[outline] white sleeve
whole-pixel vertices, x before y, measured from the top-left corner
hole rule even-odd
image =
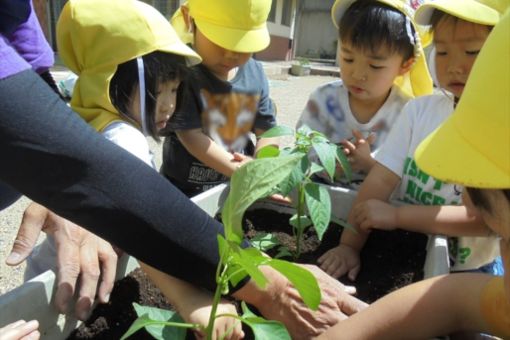
[[[140,131],[128,124],[123,122],[114,122],[104,129],[102,133],[105,138],[116,144],[137,157],[149,165],[154,168],[154,164],[148,143],[145,137]]]
[[[402,178],[405,161],[408,156],[410,147],[412,132],[412,113],[414,110],[414,105],[409,105],[412,101],[405,105],[401,113],[395,122],[384,142],[375,156],[376,161],[387,168],[401,178]]]

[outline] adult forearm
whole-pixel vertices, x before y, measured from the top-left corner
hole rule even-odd
[[[431,234],[439,234],[449,236],[488,236],[490,231],[484,223],[479,215],[463,206],[433,206],[407,205],[397,208],[396,216],[397,222],[397,226],[407,230]]]
[[[86,228],[148,264],[171,275],[213,290],[216,265],[218,261],[217,233],[222,231],[222,226],[211,218],[150,167],[95,132],[60,100],[33,71],[25,71],[0,81],[0,154],[3,160],[0,170],[0,179],[60,215]]]

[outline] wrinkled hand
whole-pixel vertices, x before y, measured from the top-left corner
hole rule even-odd
[[[359,252],[351,247],[341,243],[339,246],[331,249],[322,255],[318,260],[320,267],[328,274],[337,279],[347,273],[350,280],[354,281],[359,273],[361,266]]]
[[[354,141],[345,140],[341,141],[341,145],[344,147],[344,151],[348,159],[353,170],[358,171],[362,171],[368,173],[371,168],[375,163],[375,161],[371,155],[371,150],[370,145],[376,140],[376,135],[372,133],[366,139],[361,132],[357,130],[353,130]]]
[[[23,320],[19,320],[0,328],[0,340],[36,340],[40,338],[40,334],[38,330],[39,325],[37,321],[34,320],[27,322]]]
[[[228,340],[236,340],[244,338],[244,334],[240,320],[230,317],[224,316],[226,317],[220,317],[215,319],[214,327],[212,335],[213,340],[223,339]],[[212,310],[212,305],[206,305],[192,311],[186,320],[187,322],[202,325],[205,329],[209,321],[209,317]],[[226,314],[233,315],[237,315],[237,311],[235,306],[227,301],[225,300],[218,304],[216,315]],[[201,340],[206,338],[205,332],[194,331],[197,339]]]
[[[398,208],[397,208],[386,202],[374,199],[370,199],[356,205],[352,211],[352,216],[358,228],[367,231],[374,228],[376,229],[391,230],[395,229],[397,224],[397,214]]]
[[[37,203],[32,203],[26,210],[10,255],[5,262],[9,265],[19,265],[32,251],[41,230],[54,237],[57,251],[57,289],[54,301],[57,308],[61,313],[67,312],[68,306],[74,295],[76,284],[79,277],[80,283],[79,295],[75,307],[75,312],[78,319],[85,320],[90,312],[94,301],[99,280],[99,287],[97,294],[100,302],[104,303],[108,301],[114,283],[117,261],[117,255],[109,243],[71,222],[55,214]]]
[[[293,339],[309,339],[314,336],[318,335],[336,323],[361,310],[367,306],[365,303],[348,294],[344,286],[338,281],[330,277],[316,266],[310,265],[301,265],[310,271],[317,279],[322,295],[321,303],[317,311],[313,311],[304,304],[298,292],[286,278],[279,273],[268,275],[270,282],[267,288],[268,296],[256,305],[258,309],[266,319],[277,320],[284,323]],[[263,270],[263,266],[259,269]]]

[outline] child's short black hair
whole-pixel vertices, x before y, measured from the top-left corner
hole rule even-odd
[[[158,85],[163,82],[175,80],[184,80],[188,74],[185,58],[181,56],[164,52],[156,51],[143,56],[144,70],[145,77],[146,97],[145,103],[147,132],[156,140],[159,141],[158,133],[155,120]],[[121,114],[131,118],[128,108],[134,92],[139,83],[138,78],[138,69],[136,59],[133,59],[119,65],[110,83],[109,93],[112,103]],[[177,107],[179,104],[183,86],[179,86],[176,102]]]
[[[435,9],[432,13],[430,21],[431,31],[432,32],[434,32],[441,21],[450,21],[455,25],[457,24],[459,20],[463,20],[453,15],[447,13],[440,10]],[[485,25],[490,32],[492,30],[493,26],[487,25]]]
[[[406,22],[406,16],[401,12],[389,6],[374,0],[357,0],[348,8],[342,17],[339,24],[339,33],[341,41],[350,43],[351,45],[364,51],[376,52],[382,46],[387,47],[390,53],[397,53],[402,56],[405,62],[414,56],[414,46],[409,35],[407,26],[411,28],[411,34],[414,40],[415,32],[414,27]]]

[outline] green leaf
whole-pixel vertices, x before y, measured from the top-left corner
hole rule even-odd
[[[278,253],[273,257],[277,259],[278,259],[286,257],[291,257],[292,255],[292,254],[288,248],[289,247],[284,246],[280,246],[278,249]]]
[[[325,169],[332,181],[335,173],[335,163],[336,163],[335,159],[336,155],[335,154],[337,147],[327,142],[322,141],[318,142],[314,141],[313,143],[313,147],[317,154],[321,162],[321,164]]]
[[[313,175],[315,173],[323,171],[325,169],[322,166],[314,162],[312,162],[310,167],[310,171],[309,176]]]
[[[275,339],[282,340],[292,340],[288,332],[283,324],[277,321],[271,320],[266,320],[256,315],[250,311],[245,302],[242,302],[241,306],[243,311],[242,321],[252,329],[254,336],[256,340],[271,340]]]
[[[343,151],[342,147],[338,146],[336,146],[336,158],[337,160],[340,164],[343,170],[345,178],[350,182],[352,179],[352,170],[349,162],[347,159],[347,157]]]
[[[312,310],[317,310],[321,300],[321,292],[316,279],[314,275],[304,268],[286,261],[276,259],[272,259],[267,263],[269,265],[278,271],[290,281],[298,291],[305,304]]]
[[[259,233],[252,238],[250,239],[250,243],[257,249],[261,251],[266,251],[275,247],[280,244],[278,240],[273,234],[269,233]]]
[[[262,255],[260,251],[254,248],[250,248],[242,249],[239,245],[234,242],[227,241],[231,247],[232,253],[232,258],[230,262],[231,263],[239,266],[246,271],[246,272],[255,282],[259,287],[265,287],[267,280],[263,274],[258,268],[261,265],[265,264],[270,259]]]
[[[322,240],[322,237],[328,226],[330,221],[331,215],[331,202],[329,194],[325,187],[315,183],[309,183],[305,185],[305,199],[308,210],[315,229],[317,233],[319,240]]]
[[[289,220],[289,224],[295,228],[298,229],[298,221],[300,222],[300,226],[301,230],[303,230],[311,225],[312,225],[312,220],[305,215],[301,216],[298,218],[297,214],[294,214]]]
[[[307,137],[313,132],[312,129],[305,124],[304,124],[297,129],[296,133],[301,136],[305,136]],[[299,137],[298,138],[299,140]]]
[[[249,162],[234,172],[230,184],[230,191],[223,208],[222,213],[222,220],[225,227],[225,234],[227,239],[240,243],[243,237],[242,224],[242,217],[246,209],[258,199],[266,196],[271,193],[276,185],[289,176],[290,172],[294,169],[297,163],[301,160],[302,156],[298,154],[284,157],[257,159]]]
[[[287,196],[296,186],[304,180],[307,168],[308,168],[309,161],[305,153],[295,153],[295,155],[300,155],[301,159],[299,163],[295,165],[294,169],[290,172],[289,176],[278,185],[279,191],[283,196]]]
[[[294,129],[290,127],[283,125],[278,125],[266,131],[261,135],[258,137],[263,138],[268,138],[284,136],[293,136],[294,134]]]
[[[266,145],[257,152],[256,157],[257,159],[266,158],[277,157],[279,156],[280,152],[279,148],[273,145]]]
[[[156,339],[185,339],[186,335],[186,328],[194,328],[194,326],[190,324],[186,324],[180,316],[175,311],[165,310],[153,307],[142,306],[133,302],[133,306],[138,316],[138,317],[121,339],[125,339],[132,335],[142,328],[146,329],[148,333],[152,335]],[[166,325],[167,322],[180,323],[183,327],[174,327]]]

